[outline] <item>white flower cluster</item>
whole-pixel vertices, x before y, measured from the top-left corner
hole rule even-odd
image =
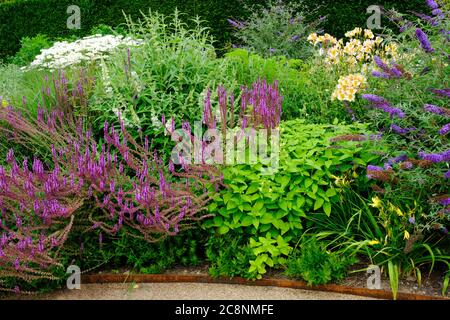
[[[32,69],[36,68],[43,69],[48,69],[52,70],[61,69],[84,62],[89,62],[99,60],[107,57],[107,55],[115,49],[121,46],[137,46],[143,43],[141,40],[135,40],[129,37],[110,35],[102,35],[99,34],[90,36],[71,42],[64,41],[60,42],[55,42],[51,48],[41,50],[40,54],[36,56],[34,61],[26,68]]]

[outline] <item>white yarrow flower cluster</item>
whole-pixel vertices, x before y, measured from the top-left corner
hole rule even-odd
[[[67,67],[85,62],[90,62],[106,58],[114,49],[123,46],[137,46],[143,43],[141,40],[135,40],[129,37],[110,35],[104,35],[99,34],[90,36],[71,42],[64,41],[60,42],[55,42],[51,48],[41,50],[40,54],[36,56],[34,61],[29,66],[24,68],[32,69],[36,68],[41,69],[48,69],[52,70],[63,69]]]

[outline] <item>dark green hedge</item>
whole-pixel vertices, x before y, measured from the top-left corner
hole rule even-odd
[[[20,46],[20,39],[25,36],[33,36],[40,33],[53,37],[76,35],[80,36],[87,34],[92,27],[99,24],[118,25],[124,22],[122,10],[134,17],[140,16],[139,10],[146,12],[150,8],[165,14],[173,13],[175,7],[193,17],[197,14],[206,21],[216,39],[219,48],[230,41],[232,30],[225,19],[231,17],[244,20],[248,13],[243,8],[243,4],[262,4],[267,0],[17,0],[0,4],[0,58],[15,54]],[[314,8],[321,4],[320,14],[330,16],[324,30],[338,36],[356,26],[363,26],[367,19],[366,8],[373,4],[374,0],[306,0]],[[81,7],[81,30],[69,30],[66,26],[66,21],[68,17],[66,10],[68,6],[74,4]],[[410,9],[420,10],[425,0],[411,0],[407,1],[389,0],[378,0],[379,4],[389,7],[393,6],[404,11]]]

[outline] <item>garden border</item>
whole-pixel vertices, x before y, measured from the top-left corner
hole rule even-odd
[[[312,286],[308,286],[306,282],[293,280],[281,279],[272,279],[270,278],[252,281],[240,277],[228,278],[215,278],[205,275],[188,275],[166,274],[91,274],[82,276],[81,282],[85,284],[102,283],[187,283],[206,283],[229,284],[247,285],[256,286],[272,286],[276,287],[298,289],[329,292],[353,295],[374,298],[392,300],[393,296],[392,292],[384,290],[358,288],[333,284]],[[399,292],[397,295],[397,300],[450,300],[449,298],[433,296],[430,296]]]

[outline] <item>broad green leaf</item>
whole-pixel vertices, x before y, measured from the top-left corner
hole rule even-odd
[[[324,211],[327,216],[330,216],[331,212],[331,203],[329,202],[325,202],[323,205],[323,207]]]
[[[224,225],[223,224],[220,228],[219,226],[219,234],[225,234],[229,231],[229,227]]]
[[[322,198],[317,198],[314,205],[314,210],[319,210],[317,209],[321,208],[324,203],[324,199]]]
[[[337,194],[335,188],[329,188],[328,190],[327,188],[326,195],[329,199],[330,198],[336,195]]]

